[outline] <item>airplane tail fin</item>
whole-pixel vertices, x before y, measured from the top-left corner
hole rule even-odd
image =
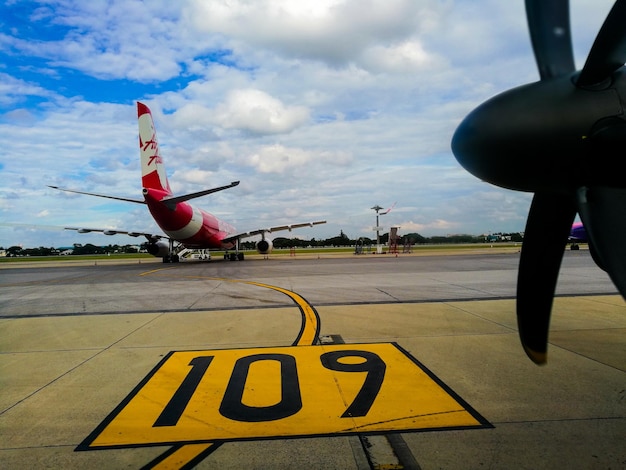
[[[142,186],[146,189],[155,189],[163,191],[171,195],[171,191],[162,157],[160,155],[159,147],[154,124],[150,109],[142,103],[137,102],[139,137],[139,142],[142,176]]]

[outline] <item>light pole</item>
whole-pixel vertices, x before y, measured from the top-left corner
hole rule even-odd
[[[371,209],[376,211],[376,224],[375,231],[376,229],[377,253],[379,254],[382,252],[380,244],[380,237],[379,230],[380,232],[379,219],[379,215],[385,215],[387,212],[380,214],[378,213],[384,208],[378,205],[373,206]]]

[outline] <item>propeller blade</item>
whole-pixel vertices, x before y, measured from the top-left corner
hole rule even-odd
[[[573,54],[569,16],[569,0],[555,0],[551,1],[541,0],[526,0],[526,12],[532,45],[541,80],[546,80],[575,72],[575,66]]]
[[[626,298],[626,241],[624,237],[626,230],[626,189],[605,187],[582,187],[577,191],[578,203],[578,209],[592,246],[595,251],[594,259],[599,266],[607,272],[623,297]]]
[[[588,86],[599,83],[606,79],[626,62],[626,0],[617,0],[608,15],[596,38],[579,77],[576,84],[578,86]]]
[[[525,231],[519,266],[517,292],[517,317],[520,339],[527,356],[536,364],[544,364],[547,359],[547,344],[551,310],[562,257],[576,213],[574,197],[565,194],[540,192],[535,194],[530,209]]]

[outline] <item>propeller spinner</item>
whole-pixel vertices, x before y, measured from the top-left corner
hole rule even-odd
[[[617,0],[599,31],[583,69],[578,73],[574,66],[567,0],[526,0],[526,11],[532,44],[541,80],[503,93],[485,102],[469,114],[458,127],[452,139],[452,150],[459,163],[472,174],[492,184],[506,188],[534,193],[525,231],[518,274],[517,299],[517,315],[520,338],[527,355],[538,364],[546,363],[549,321],[559,269],[571,226],[578,211],[587,230],[595,260],[609,275],[622,295],[626,298],[626,244],[623,239],[626,232],[626,181],[622,154],[626,140],[626,118],[624,114],[626,93],[626,0]]]

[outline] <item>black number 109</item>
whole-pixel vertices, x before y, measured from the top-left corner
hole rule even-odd
[[[229,419],[244,422],[262,422],[282,419],[297,413],[303,406],[295,357],[288,354],[268,353],[246,356],[238,359],[235,363],[219,409],[220,414]],[[339,350],[324,353],[320,357],[321,364],[327,369],[340,372],[352,372],[367,373],[363,384],[353,401],[340,417],[359,417],[366,416],[377,396],[384,380],[386,364],[378,355],[372,352],[359,350]],[[250,406],[242,403],[244,390],[251,365],[260,361],[277,361],[280,365],[280,377],[281,401],[273,405],[261,407]],[[175,426],[179,420],[215,356],[197,356],[190,361],[191,369],[181,384],[154,423],[153,427]],[[362,360],[355,363],[353,357]]]

